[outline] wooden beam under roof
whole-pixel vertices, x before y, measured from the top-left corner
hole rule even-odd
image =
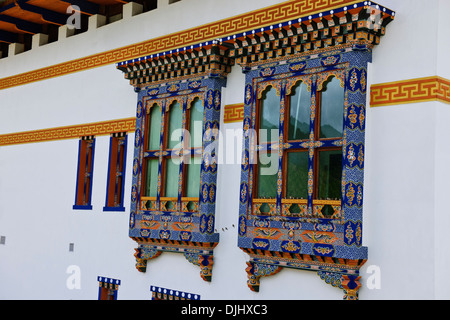
[[[0,29],[6,30],[4,25],[10,25],[14,26],[14,28],[10,28],[13,33],[13,29],[18,30],[15,32],[23,32],[27,33],[34,34],[42,32],[42,25],[25,20],[20,19],[18,18],[3,14],[0,13]]]
[[[0,42],[10,43],[13,42],[22,42],[25,34],[31,35],[39,33],[43,33],[47,34],[49,29],[53,29],[66,24],[73,11],[68,9],[72,6],[85,17],[97,14],[105,14],[105,9],[124,5],[130,0],[4,0],[0,5],[0,31],[3,31]]]
[[[34,5],[30,4],[28,0],[17,0],[17,4],[22,10],[35,13],[41,15],[45,22],[56,24],[61,26],[66,24],[69,16],[65,14],[47,9]]]
[[[4,30],[0,30],[0,42],[10,43],[14,43],[18,41],[18,34],[16,33],[9,32]]]

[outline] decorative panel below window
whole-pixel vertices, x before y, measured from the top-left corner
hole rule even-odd
[[[215,154],[220,120],[221,98],[221,88],[226,85],[226,75],[230,70],[230,65],[234,60],[223,57],[224,49],[212,44],[210,46],[194,49],[187,53],[179,53],[164,57],[149,57],[136,63],[132,62],[127,70],[132,70],[131,65],[147,68],[141,74],[156,72],[153,65],[166,70],[171,70],[176,63],[179,71],[145,77],[139,76],[132,72],[127,74],[127,78],[134,78],[132,82],[139,94],[138,98],[136,124],[129,234],[138,244],[135,255],[137,269],[142,272],[146,271],[147,261],[156,258],[163,252],[175,252],[183,254],[188,261],[201,268],[200,276],[206,281],[211,281],[213,261],[213,251],[219,240],[219,234],[214,231],[217,165]]]

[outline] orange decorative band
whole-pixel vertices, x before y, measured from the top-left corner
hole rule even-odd
[[[44,68],[0,79],[0,90],[12,87],[60,76],[97,67],[137,58],[148,55],[190,46],[200,42],[209,41],[266,26],[280,23],[288,20],[310,15],[314,13],[360,2],[353,0],[291,0],[282,3],[208,24],[156,38],[139,43],[78,59],[58,64]]]
[[[371,107],[385,106],[399,104],[404,104],[428,101],[439,101],[447,103],[450,103],[450,80],[445,79],[437,76],[421,78],[373,85],[371,87]]]
[[[243,120],[244,110],[244,105],[245,104],[241,103],[240,104],[226,105],[224,109],[224,123],[237,122],[241,121]]]
[[[135,130],[136,118],[129,118],[100,122],[77,125],[51,128],[39,130],[29,131],[7,134],[0,135],[0,146],[50,141],[57,140],[79,138],[83,136],[87,136],[96,135],[94,136],[105,135],[121,132],[134,132]]]

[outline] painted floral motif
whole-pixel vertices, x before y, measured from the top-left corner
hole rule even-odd
[[[282,236],[282,232],[278,229],[274,228],[257,228],[252,231],[252,233],[253,235],[258,238],[274,239],[278,239],[279,238]]]
[[[349,203],[353,204],[353,202],[355,195],[355,191],[354,187],[352,183],[350,183],[347,189],[346,196],[349,201]]]
[[[302,70],[307,66],[306,62],[302,62],[300,63],[293,63],[289,65],[289,70],[292,72],[294,72]]]
[[[246,183],[242,183],[241,186],[240,197],[241,203],[243,203],[247,202],[247,185]]]
[[[179,90],[180,88],[181,87],[177,84],[173,84],[167,87],[167,89],[168,92],[175,92]]]
[[[351,126],[352,130],[357,122],[358,115],[357,114],[355,111],[355,107],[353,104],[349,109],[349,113],[348,117],[350,124],[350,128]]]
[[[265,68],[260,71],[260,76],[265,77],[270,76],[274,73],[276,69],[274,68],[272,68],[268,67],[270,68]]]
[[[322,59],[321,62],[322,65],[325,66],[336,64],[341,60],[341,56],[339,55],[332,55],[334,56],[329,56],[325,58]]]
[[[352,91],[356,91],[356,86],[358,79],[358,77],[355,69],[353,69],[351,75],[349,82],[350,82],[350,86],[352,90]]]
[[[324,232],[308,231],[304,231],[301,235],[301,236],[305,242],[320,243],[331,244],[337,241],[338,239],[333,233],[329,232]]]
[[[154,88],[156,89],[150,89],[147,91],[147,95],[151,96],[156,95],[159,93],[159,88]]]
[[[350,166],[353,166],[353,162],[356,160],[356,156],[354,151],[353,144],[351,144],[348,150],[347,157],[347,159],[350,164]]]
[[[363,70],[362,69],[360,82],[361,90],[364,92],[366,89],[366,81],[365,70]]]
[[[252,95],[252,87],[251,85],[247,85],[246,87],[245,96],[245,104],[249,105],[251,103]]]
[[[352,243],[354,240],[354,232],[353,228],[352,228],[350,223],[348,223],[346,228],[345,233],[346,242],[348,243]]]
[[[300,242],[294,241],[284,241],[281,246],[282,250],[286,252],[296,253],[300,251],[301,247],[299,243]]]
[[[329,256],[327,257],[333,256],[335,250],[333,246],[332,245],[320,244],[315,244],[312,249],[316,254],[324,256]]]
[[[355,238],[356,236],[356,242],[357,246],[360,246],[361,244],[362,236],[362,232],[361,223],[358,222],[357,226],[356,227]]]

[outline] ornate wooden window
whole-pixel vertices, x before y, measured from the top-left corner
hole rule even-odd
[[[359,270],[367,258],[367,247],[363,247],[362,236],[365,125],[367,81],[367,68],[374,46],[378,44],[387,24],[392,21],[395,13],[372,2],[366,1],[311,15],[240,35],[235,40],[235,49],[230,54],[246,73],[243,126],[244,132],[240,190],[238,246],[250,256],[247,263],[248,285],[252,291],[259,291],[261,277],[277,274],[283,267],[315,271],[324,281],[344,290],[344,297],[350,299],[357,298],[360,282]]]
[[[149,56],[119,64],[118,68],[123,71],[138,93],[131,198],[131,210],[129,228],[129,236],[139,244],[135,254],[137,270],[146,272],[147,261],[157,257],[164,251],[183,253],[187,260],[201,268],[201,277],[206,281],[211,281],[213,261],[213,251],[219,240],[219,234],[214,230],[215,215],[217,167],[215,150],[219,131],[221,103],[221,90],[226,84],[226,76],[231,70],[234,60],[226,56],[229,48],[219,45],[215,40],[204,45],[194,45],[189,48]]]
[[[79,151],[77,173],[76,188],[75,203],[72,209],[91,210],[92,208],[91,201],[92,187],[93,175],[95,143],[95,136],[87,136],[81,138],[79,142]]]
[[[125,211],[123,204],[126,164],[127,142],[127,133],[113,133],[110,138],[110,148],[108,169],[107,178],[106,198],[105,202],[104,211]]]
[[[183,253],[188,261],[201,268],[201,277],[206,281],[211,281],[213,260],[213,251],[218,242],[219,234],[214,231],[217,165],[214,152],[220,122],[221,88],[227,83],[223,72],[203,65],[195,70],[204,72],[200,75],[191,75],[175,81],[155,81],[139,90],[137,113],[131,203],[130,230],[129,235],[140,245],[136,250],[137,270],[145,272],[147,261],[157,257],[164,251]],[[219,47],[213,47],[204,53],[220,53]],[[169,73],[177,79],[179,73]],[[216,58],[205,56],[203,61]],[[155,75],[155,80],[161,77]],[[179,72],[188,72],[184,69]]]
[[[325,218],[339,219],[341,210],[342,151],[343,133],[343,116],[345,101],[343,72],[338,68],[336,72],[327,72],[328,80],[319,80],[320,88],[314,82],[312,76],[287,78],[284,82],[279,80],[258,83],[255,126],[257,132],[256,155],[257,162],[253,170],[254,180],[252,206],[252,215],[292,217]],[[280,90],[282,85],[286,86],[284,90]],[[311,87],[316,90],[311,93]]]
[[[245,134],[241,184],[241,199],[239,223],[239,246],[250,255],[247,271],[249,276],[248,285],[252,290],[259,291],[259,277],[279,272],[283,266],[318,271],[327,281],[333,277],[341,281],[342,277],[350,277],[352,289],[357,281],[359,268],[367,258],[367,248],[362,246],[362,196],[364,157],[364,133],[366,78],[366,66],[371,57],[370,50],[325,51],[313,59],[309,56],[285,61],[275,64],[257,64],[247,73],[246,100],[244,115],[244,130],[256,134]],[[338,273],[330,272],[339,269]]]
[[[155,211],[187,212],[192,213],[198,212],[199,206],[201,157],[202,151],[203,109],[204,93],[189,95],[180,95],[175,99],[160,99],[147,101],[146,129],[144,135],[144,141],[143,182],[141,188],[141,209]]]

